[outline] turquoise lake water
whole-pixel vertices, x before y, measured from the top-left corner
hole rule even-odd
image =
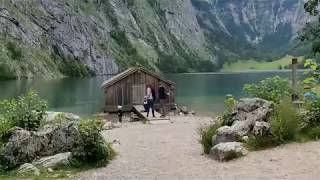
[[[176,102],[180,105],[185,105],[199,114],[204,115],[216,115],[222,113],[224,109],[223,102],[226,94],[232,94],[238,98],[245,96],[244,92],[242,90],[243,84],[257,82],[265,78],[277,75],[290,78],[290,72],[272,71],[266,72],[232,73],[182,74],[172,74],[166,75],[169,79],[176,83]],[[16,80],[0,81],[0,99],[16,97],[31,88],[37,91],[41,97],[48,100],[51,110],[60,111],[71,112],[84,115],[100,112],[103,106],[104,100],[104,96],[100,84],[111,76],[97,76],[99,77],[85,78],[69,78],[50,80]]]

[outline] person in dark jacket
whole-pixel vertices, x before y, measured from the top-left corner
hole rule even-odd
[[[118,114],[119,122],[122,123],[123,112],[122,108],[123,107],[119,105],[118,108]]]
[[[165,88],[161,82],[160,81],[160,85],[158,90],[160,105],[160,109],[161,117],[165,117],[166,115],[165,105],[167,97],[167,93]]]

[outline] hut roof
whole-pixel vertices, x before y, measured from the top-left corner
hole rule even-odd
[[[141,71],[152,76],[157,78],[162,81],[171,85],[173,85],[175,84],[171,81],[156,73],[148,70],[144,68],[140,67],[133,67],[135,68],[130,68],[126,70],[103,82],[101,86],[102,88],[106,88],[113,85],[114,84],[136,72]]]

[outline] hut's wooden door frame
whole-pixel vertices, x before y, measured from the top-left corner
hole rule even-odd
[[[146,85],[141,83],[142,84],[133,84],[132,87],[132,104],[135,105],[142,105],[143,103],[144,98],[146,89]]]

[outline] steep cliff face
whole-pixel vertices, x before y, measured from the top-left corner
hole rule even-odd
[[[217,69],[225,61],[232,59],[248,57],[266,57],[280,54],[290,49],[289,44],[293,42],[297,32],[308,18],[305,14],[303,8],[303,0],[173,0],[16,0],[0,0],[0,78],[28,77],[39,76],[48,78],[65,75],[72,76],[81,76],[91,74],[112,74],[131,66],[142,65],[157,71],[179,72],[212,71]]]
[[[196,12],[189,0],[172,1],[168,0],[159,1],[145,0],[67,0],[0,0],[0,39],[2,46],[0,53],[0,73],[4,77],[43,76],[52,77],[64,74],[65,75],[112,74],[129,66],[138,65],[143,65],[156,70],[166,70],[174,72],[181,71],[195,71],[208,70],[212,70],[214,59],[206,45],[206,41],[196,18]],[[17,53],[18,57],[12,58],[11,55]]]
[[[303,7],[304,3],[304,0],[225,0],[193,0],[193,4],[197,9],[199,14],[198,18],[201,23],[201,27],[206,31],[208,39],[210,39],[212,46],[217,54],[221,53],[221,49],[225,49],[223,56],[239,58],[245,57],[268,58],[284,54],[291,50],[292,46],[296,45],[297,41],[296,42],[297,33],[310,18],[305,12]]]

